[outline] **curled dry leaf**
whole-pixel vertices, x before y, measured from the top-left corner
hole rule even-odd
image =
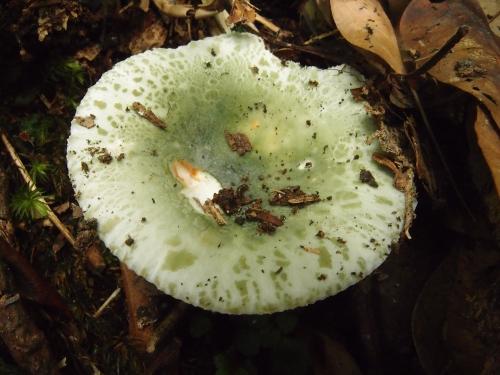
[[[330,0],[331,7],[333,18],[339,31],[348,42],[367,51],[373,53],[381,58],[398,74],[403,74],[405,71],[395,33],[390,21],[378,0]]]
[[[452,85],[475,96],[490,112],[499,127],[500,125],[500,66],[499,62],[500,50],[496,37],[491,31],[486,18],[477,4],[470,0],[435,2],[427,0],[414,0],[406,9],[401,19],[400,26],[400,36],[402,44],[417,57],[417,66],[421,65],[437,51],[454,35],[460,27],[467,26],[469,31],[439,62],[430,69],[429,73],[439,81]]]
[[[478,105],[477,109],[475,123],[474,125],[478,143],[485,158],[492,175],[496,188],[498,194],[500,194],[500,137],[485,114],[482,109]]]

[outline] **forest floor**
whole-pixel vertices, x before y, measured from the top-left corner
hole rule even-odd
[[[454,54],[463,39],[474,37],[484,54],[498,54],[498,38],[490,34],[496,12],[486,9],[487,19],[474,0],[455,1],[464,7],[457,18],[450,9],[448,20],[463,17],[469,28],[454,28],[428,67],[413,55],[414,74],[401,73],[392,55],[369,54],[363,44],[373,35],[373,44],[384,43],[354,16],[348,20],[369,37],[356,39],[339,18],[333,21],[330,6],[343,1],[255,1],[252,8],[248,2],[237,0],[229,13],[236,30],[258,33],[277,57],[323,68],[348,62],[366,77],[371,106],[384,110],[376,115],[401,136],[406,169],[415,173],[418,198],[415,219],[410,229],[411,239],[404,239],[383,265],[364,280],[337,295],[307,307],[265,316],[233,316],[213,313],[192,307],[165,295],[127,269],[99,242],[94,224],[84,221],[66,169],[66,144],[75,110],[87,89],[118,61],[153,47],[175,47],[222,32],[214,18],[194,19],[196,6],[186,13],[187,1],[6,0],[0,6],[0,118],[2,142],[0,156],[0,374],[47,373],[90,374],[312,374],[500,374],[500,207],[494,181],[498,179],[498,129],[494,125],[498,95],[488,94],[490,82],[499,94],[498,69],[466,57],[472,72],[455,71],[456,76],[476,82],[476,90],[457,86],[441,76],[440,63]],[[382,2],[394,25],[398,24],[403,8],[426,0]],[[432,18],[407,8],[407,15],[419,24],[431,23]],[[494,133],[479,130],[479,111],[485,112]],[[405,37],[400,23],[401,44],[411,45],[411,37]],[[482,103],[476,91],[493,98]],[[215,1],[213,6],[220,10],[224,2]],[[447,1],[436,3],[437,8],[447,6]],[[180,8],[158,7],[177,3]],[[189,17],[175,17],[177,10]],[[364,0],[365,6],[379,1]]]

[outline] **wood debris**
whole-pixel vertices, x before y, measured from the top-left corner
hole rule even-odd
[[[252,151],[252,146],[248,138],[245,134],[241,133],[230,133],[226,131],[224,133],[227,142],[231,150],[238,153],[239,156],[243,156],[246,153]]]
[[[367,184],[372,187],[376,188],[379,186],[371,172],[365,169],[361,169],[359,174],[359,178],[361,182]]]
[[[215,204],[213,200],[209,199],[208,198],[202,206],[204,212],[209,215],[212,216],[219,226],[220,225],[226,225],[227,223],[221,211],[217,205]]]
[[[255,221],[259,222],[258,228],[265,233],[273,233],[276,229],[278,227],[283,225],[283,219],[278,217],[274,215],[269,211],[262,208],[260,201],[257,201],[252,204],[252,206],[245,211],[245,216],[247,220],[251,221]]]
[[[314,203],[318,202],[321,200],[318,194],[307,194],[302,191],[299,186],[293,186],[274,191],[271,198],[268,202],[272,205],[287,206],[303,206]]]
[[[155,126],[163,130],[167,129],[166,128],[166,124],[159,118],[153,113],[151,109],[146,107],[140,103],[138,102],[133,102],[130,108],[140,116],[147,120]]]
[[[224,212],[228,215],[232,215],[237,213],[242,207],[251,203],[253,200],[245,196],[245,194],[248,189],[248,185],[242,183],[236,190],[236,191],[232,188],[225,188],[221,189],[218,193],[214,194],[213,202],[220,206]]]

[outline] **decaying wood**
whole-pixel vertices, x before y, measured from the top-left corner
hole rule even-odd
[[[154,299],[159,293],[155,286],[149,283],[144,279],[126,267],[125,263],[121,263],[122,283],[125,294],[128,311],[129,329],[129,336],[131,340],[139,350],[146,351],[149,343],[154,336],[154,325],[158,319],[158,311]]]

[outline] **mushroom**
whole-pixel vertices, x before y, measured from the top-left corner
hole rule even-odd
[[[384,261],[401,235],[405,206],[404,194],[393,187],[392,175],[372,161],[371,155],[379,149],[377,143],[367,144],[367,138],[377,129],[361,103],[353,101],[350,90],[362,85],[362,77],[350,67],[343,65],[324,70],[281,61],[267,50],[259,37],[246,33],[231,33],[192,42],[176,49],[156,49],[133,56],[119,63],[90,88],[78,108],[72,124],[67,150],[68,170],[79,202],[87,219],[97,218],[99,235],[109,249],[130,268],[171,296],[208,310],[236,314],[271,313],[309,304],[340,292],[368,275]],[[236,197],[237,190],[241,201],[233,212],[225,203]],[[82,119],[91,118],[95,127],[81,126]],[[244,152],[236,152],[239,144],[246,146]],[[214,219],[221,214],[224,224]]]

